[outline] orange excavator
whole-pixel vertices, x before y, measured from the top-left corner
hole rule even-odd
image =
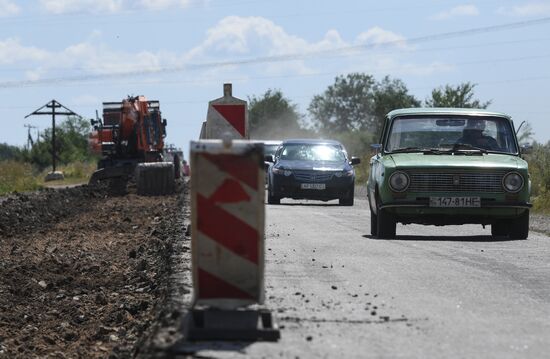
[[[175,185],[174,162],[164,162],[163,150],[167,121],[161,117],[159,101],[149,101],[143,96],[129,97],[120,102],[103,102],[103,120],[96,115],[97,119],[91,121],[94,129],[90,135],[90,146],[92,151],[102,156],[98,163],[98,169],[91,175],[90,184],[96,184],[103,181],[108,181],[112,189],[125,192],[128,181],[135,181],[138,194],[149,195],[160,195],[173,193]]]

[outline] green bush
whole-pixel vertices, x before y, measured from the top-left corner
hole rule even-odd
[[[32,166],[27,163],[17,162],[12,160],[0,161],[0,194],[3,194],[17,191],[18,192],[30,191],[38,189],[41,187],[40,182]]]
[[[535,211],[546,212],[550,212],[550,142],[545,145],[535,143],[531,154],[525,156],[529,164],[529,170],[531,177],[533,208]]]

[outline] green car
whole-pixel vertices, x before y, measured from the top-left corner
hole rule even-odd
[[[411,108],[395,110],[387,115],[381,138],[381,144],[373,145],[377,152],[370,162],[370,172],[367,185],[371,219],[371,234],[380,238],[394,238],[396,234],[396,223],[408,224],[413,223],[429,225],[473,224],[491,225],[492,236],[506,236],[517,239],[527,239],[529,228],[530,190],[531,186],[527,162],[521,158],[513,123],[510,116],[500,113],[474,109],[438,108]]]

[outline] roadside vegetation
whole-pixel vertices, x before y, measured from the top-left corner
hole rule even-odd
[[[30,148],[23,148],[6,144],[0,144],[0,195],[12,192],[21,192],[35,190],[45,186],[44,178],[51,169],[52,150],[51,141],[52,129],[47,129],[35,140]],[[96,158],[88,152],[88,145],[89,123],[81,118],[71,117],[56,127],[56,141],[58,170],[62,171],[65,177],[63,181],[48,182],[47,185],[85,183],[95,168]]]

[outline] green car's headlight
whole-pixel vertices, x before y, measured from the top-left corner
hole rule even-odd
[[[389,180],[389,184],[391,189],[396,192],[401,192],[405,191],[408,187],[410,182],[408,175],[404,172],[400,171],[396,171],[390,176]]]
[[[518,192],[523,188],[524,182],[523,178],[519,173],[515,172],[509,172],[504,176],[503,181],[503,186],[506,191],[514,193]]]

